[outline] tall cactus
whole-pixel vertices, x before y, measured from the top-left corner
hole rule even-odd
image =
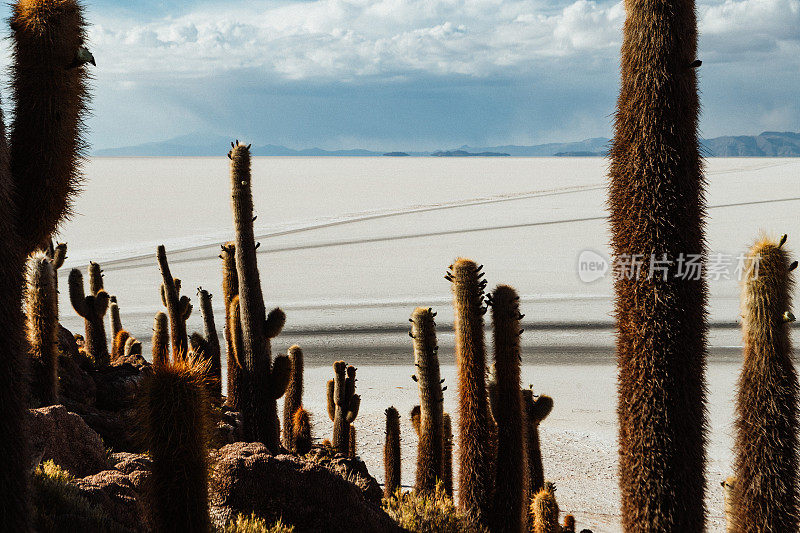
[[[292,441],[290,449],[293,453],[300,455],[304,455],[310,452],[312,445],[311,427],[310,414],[303,408],[301,407],[296,410],[291,424],[292,430]]]
[[[225,319],[224,334],[226,341],[227,394],[227,405],[236,411],[237,407],[241,367],[236,359],[232,342],[232,334],[230,328],[231,321],[230,314],[232,300],[238,293],[238,277],[235,260],[235,243],[230,242],[221,246],[221,252],[219,257],[222,261],[222,279],[223,301],[225,308]]]
[[[278,418],[276,399],[283,395],[288,378],[289,362],[285,356],[277,357],[274,366],[271,360],[270,339],[278,335],[285,321],[285,314],[279,309],[274,309],[267,317],[259,277],[253,228],[253,209],[249,146],[240,144],[236,141],[228,155],[231,161],[232,210],[235,229],[235,258],[239,284],[239,301],[242,336],[242,352],[238,356],[243,368],[247,374],[246,385],[240,400],[246,437],[261,442],[271,450],[277,450],[280,444],[280,424]],[[279,388],[284,382],[284,389]]]
[[[16,104],[11,134],[12,145],[9,151],[4,123],[0,112],[0,233],[3,237],[3,245],[0,249],[0,456],[4,459],[0,472],[0,496],[3,526],[9,530],[24,533],[30,530],[30,516],[28,482],[29,460],[25,426],[27,359],[23,345],[22,291],[26,258],[30,252],[44,245],[55,227],[66,215],[79,179],[82,116],[87,98],[86,85],[87,74],[81,64],[69,69],[82,47],[84,23],[80,6],[73,0],[66,0],[55,4],[46,0],[20,0],[13,5],[11,18],[13,57],[11,86]]]
[[[167,365],[169,361],[169,334],[168,317],[164,312],[159,312],[155,315],[152,340],[152,364],[155,370],[159,367]]]
[[[27,277],[25,302],[27,321],[26,329],[28,342],[32,356],[40,360],[44,368],[44,385],[40,393],[43,405],[53,405],[58,403],[58,357],[59,353],[57,345],[58,331],[58,299],[52,262],[43,254],[36,254],[30,258]]]
[[[451,416],[445,412],[443,416],[444,432],[443,462],[442,479],[445,493],[452,498],[453,492],[453,461],[452,457],[453,443],[453,438]]]
[[[392,406],[386,409],[385,413],[386,419],[386,427],[384,451],[384,464],[385,474],[384,497],[389,498],[401,487],[401,455],[399,414],[396,408]]]
[[[283,424],[282,441],[284,448],[291,450],[294,439],[293,435],[294,431],[293,426],[293,422],[295,414],[302,405],[303,385],[303,374],[304,366],[302,349],[297,345],[292,345],[288,351],[288,356],[291,363],[291,375],[284,399],[283,412]]]
[[[188,340],[186,328],[186,321],[191,314],[192,308],[189,298],[185,296],[180,296],[181,283],[179,279],[172,277],[169,266],[164,245],[159,245],[157,249],[157,258],[163,280],[160,289],[162,303],[167,309],[170,322],[172,353],[173,362],[188,355]]]
[[[774,531],[798,531],[798,491],[798,401],[800,386],[793,362],[789,323],[795,319],[791,312],[793,281],[791,271],[797,267],[797,262],[792,263],[784,246],[786,235],[778,242],[764,237],[750,249],[747,259],[742,295],[744,347],[744,361],[739,381],[736,422],[734,499],[737,531],[743,533]]]
[[[522,394],[525,411],[525,422],[526,454],[528,474],[529,494],[534,495],[544,487],[544,479],[543,466],[538,427],[542,420],[548,416],[553,406],[552,398],[544,394],[534,399],[532,389],[523,389]]]
[[[120,314],[119,308],[116,296],[111,295],[110,298],[109,310],[111,331],[112,338],[115,339],[118,333],[123,330]]]
[[[452,272],[444,276],[451,282],[454,295],[455,326],[455,351],[458,374],[460,466],[459,473],[459,508],[471,519],[486,525],[490,522],[493,498],[493,431],[488,408],[485,374],[486,364],[483,314],[485,314],[484,297],[485,280],[481,281],[483,274],[480,267],[470,260],[461,258],[452,265]]]
[[[204,326],[204,339],[207,345],[205,356],[210,362],[210,367],[209,369],[211,381],[213,400],[218,404],[221,398],[221,348],[216,328],[212,305],[212,295],[206,290],[198,287],[198,295],[200,303],[200,308]]]
[[[443,392],[438,357],[438,347],[435,326],[435,313],[429,308],[417,307],[410,317],[411,329],[409,333],[413,340],[415,371],[414,380],[418,383],[420,399],[419,438],[415,490],[420,493],[435,493],[436,483],[442,479],[443,455]]]
[[[349,446],[349,429],[351,424],[357,417],[360,405],[360,396],[355,394],[356,370],[354,366],[347,366],[344,361],[338,361],[333,364],[334,374],[334,379],[328,381],[327,393],[328,409],[329,416],[333,422],[333,434],[332,443],[337,452],[347,455]]]
[[[90,288],[96,289],[87,296],[84,291],[83,275],[79,269],[72,269],[68,278],[70,300],[74,310],[85,320],[85,345],[87,353],[91,356],[98,369],[109,365],[109,354],[103,318],[108,308],[109,300],[109,295],[102,287],[102,278],[99,274],[98,269],[93,269],[90,264]]]
[[[519,308],[519,298],[514,288],[499,284],[491,295],[492,320],[493,324],[496,387],[493,396],[492,410],[497,427],[497,457],[496,462],[495,507],[493,515],[493,531],[523,531],[527,529],[528,502],[530,498],[527,479],[525,440],[523,435],[524,415],[520,385],[520,363],[521,359],[520,340],[522,315]]]
[[[142,430],[153,462],[151,472],[152,496],[150,508],[152,512],[155,530],[161,532],[178,531],[207,532],[211,531],[208,506],[208,481],[207,446],[210,429],[210,403],[207,391],[208,362],[186,357],[156,368],[143,385],[140,413]]]
[[[615,119],[615,133],[611,151],[609,200],[612,252],[620,274],[615,281],[616,348],[618,365],[619,475],[623,529],[628,532],[702,531],[705,527],[705,447],[707,427],[705,409],[706,310],[707,290],[704,277],[684,270],[682,261],[703,258],[705,203],[697,132],[699,108],[696,71],[697,29],[694,0],[645,0],[627,2],[621,54],[621,84]]]

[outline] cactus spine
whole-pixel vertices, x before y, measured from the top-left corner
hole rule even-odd
[[[384,497],[389,498],[401,487],[401,455],[399,414],[396,408],[392,406],[386,409],[385,413],[386,419],[386,429],[384,451],[385,485],[384,486]]]
[[[80,6],[72,0],[66,0],[55,5],[47,1],[26,0],[14,3],[10,20],[13,43],[12,87],[16,109],[11,135],[12,145],[9,153],[5,126],[0,111],[0,232],[3,236],[3,245],[0,249],[0,399],[0,456],[4,460],[0,472],[0,499],[3,503],[2,522],[7,531],[30,532],[30,516],[28,482],[30,465],[26,435],[27,359],[23,345],[22,288],[24,284],[25,262],[29,253],[42,245],[66,214],[79,177],[81,118],[87,97],[85,68],[64,69],[80,46],[85,29]]]
[[[554,493],[554,488],[548,482],[535,496],[531,505],[530,511],[533,519],[533,533],[561,533],[561,527],[559,523],[559,508]]]
[[[288,356],[291,363],[291,374],[289,384],[285,393],[283,409],[283,431],[282,436],[283,446],[288,449],[292,449],[292,443],[294,440],[294,433],[293,422],[296,411],[302,407],[303,381],[303,369],[304,369],[302,349],[296,345],[292,345],[288,351]]]
[[[87,352],[92,358],[99,369],[109,365],[109,355],[103,317],[108,309],[109,295],[102,287],[102,278],[98,268],[93,268],[90,264],[90,285],[91,293],[87,296],[84,291],[83,276],[80,270],[76,269],[71,270],[68,281],[70,301],[74,309],[85,320],[85,347]]]
[[[153,495],[151,506],[155,530],[160,532],[179,531],[209,532],[210,528],[208,505],[207,446],[210,423],[210,405],[207,389],[206,374],[208,370],[208,362],[187,357],[181,358],[170,364],[159,366],[143,385],[141,412],[143,432],[152,461],[152,481]]]
[[[500,284],[491,295],[492,320],[493,324],[496,386],[494,391],[492,409],[497,427],[497,447],[494,522],[493,531],[523,531],[527,529],[528,502],[530,498],[527,479],[525,440],[523,436],[524,418],[520,385],[520,363],[521,359],[520,342],[520,321],[522,317],[519,307],[519,298],[514,288]]]
[[[169,342],[168,317],[164,312],[159,312],[155,315],[152,340],[152,364],[155,370],[168,364],[169,360]]]
[[[615,261],[625,269],[615,282],[616,349],[618,364],[619,475],[623,529],[627,532],[701,531],[705,529],[705,444],[706,440],[705,375],[707,319],[705,312],[707,293],[705,280],[699,275],[679,275],[680,258],[703,258],[705,202],[697,133],[699,106],[696,71],[697,29],[694,0],[628,2],[621,54],[621,84],[615,119],[615,133],[611,151],[609,199],[612,250]],[[634,262],[641,267],[626,268]]]
[[[791,271],[796,267],[783,247],[785,236],[778,243],[764,237],[751,248],[747,258],[742,296],[744,347],[744,361],[738,385],[735,450],[735,478],[734,498],[737,532],[798,531],[798,398],[800,388],[792,357],[789,323],[794,318],[790,311],[793,282]]]
[[[548,416],[553,406],[553,401],[551,397],[542,395],[535,399],[531,389],[523,389],[522,394],[525,407],[525,427],[526,449],[529,490],[529,494],[536,494],[544,487],[544,475],[538,427],[542,420]]]
[[[338,453],[348,455],[350,426],[357,416],[360,405],[360,396],[355,394],[356,370],[354,366],[347,366],[344,361],[337,361],[333,366],[335,379],[328,381],[328,412],[333,424],[333,435],[332,444]]]
[[[487,525],[490,521],[493,489],[493,432],[488,408],[485,376],[486,370],[484,328],[483,316],[487,309],[483,307],[485,282],[481,280],[481,268],[472,261],[459,258],[452,266],[452,272],[445,277],[452,282],[455,316],[455,350],[458,375],[460,460],[459,479],[459,508],[471,519]]]
[[[300,455],[304,455],[310,452],[312,445],[310,414],[303,408],[301,407],[296,410],[291,424],[292,430],[292,437],[293,441],[290,449],[294,453]]]
[[[214,317],[211,300],[212,296],[208,291],[198,288],[198,295],[200,303],[200,308],[204,326],[204,339],[206,343],[206,349],[205,358],[210,361],[210,375],[212,386],[212,400],[219,405],[221,398],[221,350]]]
[[[55,283],[55,276],[51,261],[42,254],[35,254],[30,258],[27,277],[26,292],[27,337],[32,356],[39,359],[42,363],[44,368],[44,384],[40,399],[44,405],[53,405],[58,403],[58,357],[59,353],[57,345],[58,327],[58,298]]]
[[[443,465],[442,480],[446,494],[452,498],[453,492],[453,475],[452,471],[453,463],[452,457],[453,443],[452,424],[450,415],[445,412],[443,416],[444,432]]]
[[[222,277],[223,301],[225,308],[225,319],[224,334],[226,341],[227,390],[227,403],[233,410],[238,410],[238,392],[241,388],[240,381],[241,368],[236,358],[232,341],[232,334],[230,328],[231,320],[230,313],[232,300],[238,293],[238,276],[235,261],[235,244],[230,242],[221,246],[221,252],[219,257],[222,261]]]
[[[180,297],[181,280],[172,277],[169,266],[164,245],[159,245],[157,249],[157,258],[163,280],[160,288],[162,303],[167,308],[170,324],[173,362],[185,357],[188,353],[188,340],[185,322],[191,313],[192,307],[187,296]]]
[[[232,143],[232,148],[228,155],[231,161],[232,210],[235,229],[235,259],[239,283],[239,301],[242,338],[242,352],[238,355],[247,376],[243,393],[239,399],[246,437],[261,442],[271,450],[278,450],[280,443],[280,424],[278,419],[276,399],[285,392],[279,386],[280,382],[287,383],[289,366],[287,357],[277,358],[274,367],[271,360],[270,339],[278,334],[285,321],[285,315],[279,309],[273,310],[267,317],[259,277],[253,228],[253,209],[249,147],[238,143]],[[278,359],[284,359],[287,375],[279,376]]]

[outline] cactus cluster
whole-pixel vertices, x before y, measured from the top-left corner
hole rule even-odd
[[[68,279],[70,300],[74,310],[85,320],[85,350],[99,369],[108,366],[110,361],[104,322],[104,317],[109,305],[109,294],[103,289],[103,282],[102,271],[98,263],[90,263],[89,270],[89,284],[90,292],[87,296],[84,290],[83,273],[78,269],[72,269]]]
[[[327,381],[327,408],[329,417],[333,423],[333,429],[332,446],[337,452],[345,455],[349,455],[350,433],[350,426],[357,417],[360,405],[360,396],[355,393],[356,381],[356,368],[352,366],[347,366],[344,361],[338,361],[333,364],[334,374],[334,379]]]

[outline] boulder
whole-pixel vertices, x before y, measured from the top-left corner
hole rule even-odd
[[[117,411],[134,407],[143,377],[151,371],[149,364],[138,367],[128,363],[124,363],[95,370],[90,373],[95,382],[97,388],[96,399],[96,405],[100,410]]]
[[[82,477],[102,471],[109,466],[104,444],[99,435],[88,426],[80,416],[70,412],[62,404],[29,410],[28,433],[32,456],[36,460],[43,461],[50,460],[77,477]]]
[[[143,494],[150,474],[149,470],[132,468],[138,463],[134,460],[127,463],[129,469],[127,473],[116,469],[103,471],[71,482],[80,490],[82,496],[92,503],[102,508],[115,523],[123,525],[128,529],[135,532],[146,532],[150,530],[147,508]]]
[[[69,410],[77,414],[96,432],[101,436],[103,441],[107,446],[119,451],[139,451],[141,447],[128,428],[132,426],[132,410],[116,412],[98,409],[95,407],[70,401],[65,398],[63,402]]]
[[[362,488],[333,470],[317,462],[289,455],[272,456],[262,444],[237,442],[211,452],[212,472],[210,487],[211,517],[219,528],[240,513],[249,514],[253,512],[270,522],[280,519],[286,524],[294,526],[296,533],[325,531],[330,532],[397,532],[402,531],[377,503],[367,498]]]

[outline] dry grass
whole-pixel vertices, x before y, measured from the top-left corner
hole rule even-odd
[[[484,533],[488,530],[466,519],[463,515],[459,513],[452,500],[446,493],[443,484],[439,481],[433,494],[419,495],[414,492],[403,492],[399,488],[392,497],[383,499],[383,508],[401,527],[413,533]]]
[[[283,524],[281,519],[270,527],[265,520],[252,513],[249,515],[245,515],[241,514],[237,515],[236,519],[230,522],[225,529],[225,533],[293,533],[295,527]]]

